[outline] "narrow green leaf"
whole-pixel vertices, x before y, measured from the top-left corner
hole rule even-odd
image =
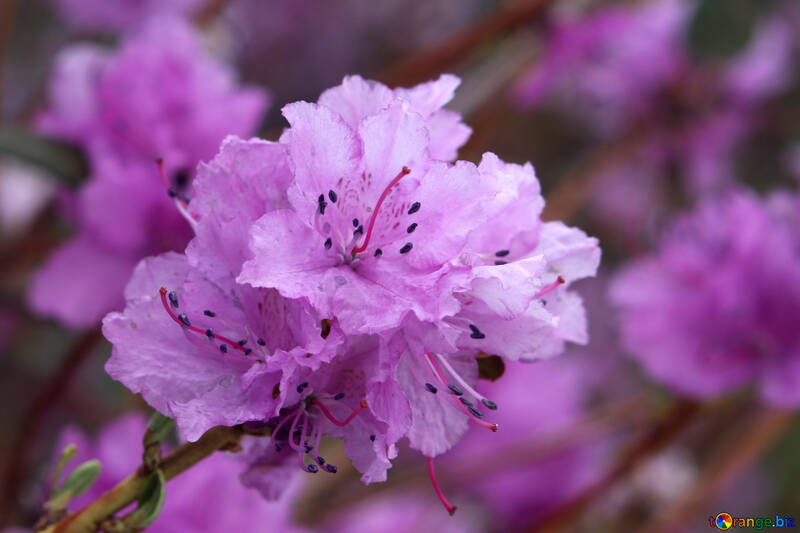
[[[166,494],[166,481],[162,472],[159,469],[150,475],[146,484],[138,500],[138,508],[129,515],[126,519],[127,524],[132,527],[138,529],[143,529],[151,525],[157,518],[162,510]]]
[[[155,412],[151,417],[148,423],[147,430],[143,439],[143,443],[144,447],[164,441],[173,427],[174,421],[158,412]]]
[[[101,464],[98,460],[95,459],[84,462],[73,470],[64,482],[54,493],[48,505],[49,509],[56,510],[65,508],[72,498],[81,494],[90,488],[98,478],[101,471]]]
[[[701,0],[688,29],[688,40],[691,48],[696,55],[703,58],[720,59],[728,58],[744,48],[751,38],[754,28],[759,20],[759,16],[769,2],[765,0]]]
[[[5,125],[0,127],[0,155],[8,155],[42,168],[50,175],[72,185],[79,183],[87,176],[87,164],[79,150],[72,146],[38,136],[20,128]]]
[[[69,444],[63,449],[54,473],[51,492],[54,493],[59,483],[61,475],[65,466],[76,454],[78,450],[76,444]]]

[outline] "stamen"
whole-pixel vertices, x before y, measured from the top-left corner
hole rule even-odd
[[[457,387],[455,385],[450,384],[448,387],[452,394],[459,397],[463,395],[463,391],[462,391]]]
[[[164,185],[167,190],[168,194],[174,201],[176,207],[181,215],[185,218],[192,228],[192,229],[196,231],[197,221],[188,211],[188,203],[185,196],[183,197],[179,196],[177,192],[172,189],[164,171],[163,159],[159,157],[156,161],[159,174]]]
[[[318,208],[320,215],[324,215],[327,205],[324,194],[320,194],[318,198]]]
[[[382,251],[379,247],[378,249],[376,249],[374,253],[374,257],[380,257],[382,255]]]
[[[257,340],[257,344],[261,346],[265,346],[266,344],[265,340],[262,338],[258,338]]]
[[[363,234],[364,230],[364,229],[363,225],[359,225],[354,231],[354,236],[357,235]]]
[[[162,303],[162,305],[172,320],[179,324],[183,328],[194,332],[204,336],[208,336],[208,330],[204,330],[192,325],[188,318],[185,314],[177,315],[175,314],[167,300],[168,290],[162,286],[159,290]],[[218,334],[214,334],[214,337],[232,347],[244,352],[244,348],[232,340],[224,336]],[[225,350],[222,350],[222,344],[220,348],[224,353],[228,350],[226,346]],[[205,314],[210,313],[210,311],[205,313]]]
[[[370,434],[370,441],[373,442],[375,441],[376,437],[373,433],[371,436]]]
[[[437,357],[442,364],[448,371],[468,393],[479,400],[490,409],[494,410],[498,409],[495,403],[479,393],[462,378],[449,363],[446,357],[437,354]]]
[[[364,408],[368,407],[368,404],[366,400],[362,400],[359,404],[353,411],[344,421],[340,421],[333,416],[324,404],[315,398],[311,401],[314,405],[318,406],[323,413],[331,422],[340,427],[343,427],[350,423]]]
[[[318,471],[318,467],[314,464],[312,463],[307,465],[307,471],[311,473],[317,473]]]
[[[461,403],[467,407],[472,407],[473,405],[471,401],[466,398],[462,396],[458,397],[458,398]]]
[[[467,406],[467,407],[471,414],[473,414],[475,417],[483,419],[484,415],[481,411],[477,410],[474,406],[471,405]]]
[[[445,508],[451,516],[453,516],[457,508],[448,502],[440,488],[435,475],[434,466],[432,457],[427,457],[428,465],[428,469],[431,482],[437,496]]]
[[[498,257],[505,257],[509,255],[510,251],[506,249],[505,249],[495,252],[495,256]]]
[[[337,473],[338,470],[337,467],[331,464],[326,464],[325,467],[326,471],[333,474]]]
[[[213,339],[215,336],[215,335],[212,329],[209,328],[208,330],[207,328],[205,333],[206,335],[209,339]]]
[[[171,304],[174,308],[178,308],[179,304],[177,296],[175,292],[171,290],[168,294],[168,297]]]
[[[409,252],[413,248],[413,244],[409,242],[410,243],[406,243],[399,251],[401,254],[405,254]]]
[[[343,399],[345,396],[345,394],[341,392],[335,395],[333,399],[338,401],[339,400]]]
[[[484,339],[486,335],[482,333],[474,324],[470,324],[469,327],[472,332],[470,336],[471,338],[476,339]]]
[[[288,436],[288,442],[291,448],[298,452],[298,453],[302,453],[300,449],[299,444],[294,442],[294,437],[295,431],[297,427],[297,421],[299,420],[301,413],[303,413],[302,409],[298,409],[298,410],[291,424]]]
[[[504,265],[508,263],[509,262],[501,260],[497,260],[493,262],[496,266],[500,266]]]
[[[407,213],[410,215],[415,213],[419,210],[421,206],[420,202],[417,201],[412,204]]]
[[[429,383],[425,383],[425,386],[428,391],[434,394],[438,393],[437,392],[437,388],[433,385]]]
[[[324,243],[325,250],[326,249],[331,249],[332,245],[332,240],[329,236]]]
[[[552,283],[544,288],[535,295],[534,298],[540,298],[545,295],[552,291],[565,282],[564,278],[562,276],[558,276],[558,278]]]
[[[221,344],[219,347],[220,351],[223,353],[227,353],[227,346],[225,344]]]
[[[244,346],[246,344],[247,340],[248,339],[242,339],[238,341],[237,340],[237,344],[241,345],[239,346]]]
[[[456,401],[455,404],[478,424],[494,432],[498,432],[499,426],[497,423],[489,423],[482,420],[474,415],[460,402]],[[436,374],[445,386],[450,386],[441,370],[430,352],[425,354],[425,359]],[[482,396],[478,394],[470,387],[463,380],[452,368],[446,361],[444,357],[438,356],[439,360],[445,365],[454,377],[472,393],[478,398],[482,399]]]
[[[216,317],[216,313],[215,313],[210,310],[204,310],[203,313],[205,316],[212,317]]]
[[[337,199],[338,198],[336,193],[332,190],[329,190],[328,195],[329,198],[331,202],[336,203]]]
[[[413,223],[407,227],[407,233],[413,233],[413,231],[417,228],[418,224],[417,223]]]
[[[356,228],[359,226],[359,220],[358,218],[354,218],[352,221],[353,227]]]
[[[389,183],[380,196],[378,200],[375,208],[371,214],[365,239],[361,246],[353,248],[352,254],[360,253],[366,250],[373,232],[375,221],[382,204],[392,188],[401,179],[412,171],[407,167],[405,165],[395,178]]]

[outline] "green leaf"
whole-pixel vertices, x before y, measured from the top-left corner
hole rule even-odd
[[[37,166],[48,172],[48,174],[72,185],[80,183],[87,174],[87,164],[79,150],[75,147],[35,135],[23,129],[5,125],[0,128],[0,154],[5,154]]]
[[[138,508],[134,511],[125,519],[129,526],[139,529],[143,529],[151,525],[157,518],[162,510],[166,494],[166,481],[162,472],[158,470],[152,473],[149,477],[147,483],[138,499]]]
[[[81,494],[90,488],[98,478],[101,471],[101,464],[98,460],[94,459],[85,462],[75,468],[60,487],[54,492],[53,496],[46,506],[53,510],[64,509],[72,498]]]
[[[52,486],[52,492],[55,492],[65,465],[75,456],[78,450],[76,444],[68,444],[63,450],[60,457],[54,474]]]
[[[155,412],[151,417],[148,423],[147,430],[143,439],[143,445],[146,447],[164,441],[173,427],[174,421],[158,412]]]
[[[688,39],[690,47],[696,55],[702,58],[717,59],[729,58],[744,48],[751,38],[754,29],[759,19],[759,15],[769,0],[701,0],[688,29]]]

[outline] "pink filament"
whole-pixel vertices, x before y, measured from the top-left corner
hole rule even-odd
[[[365,239],[361,246],[353,248],[352,253],[354,254],[363,252],[367,247],[369,243],[373,230],[376,218],[380,208],[385,199],[388,195],[392,187],[402,178],[411,172],[408,167],[404,166],[397,176],[394,178],[384,190],[379,198],[375,208],[370,218]]]
[[[366,400],[362,400],[359,404],[353,411],[344,421],[340,421],[333,416],[324,404],[315,398],[311,401],[314,405],[318,406],[323,413],[331,422],[340,427],[343,427],[350,423],[364,408],[368,407],[368,404]]]
[[[163,306],[171,318],[183,328],[197,333],[206,336],[206,332],[198,327],[184,324],[172,310],[169,303],[167,301],[167,289],[162,286],[159,290],[162,303]],[[218,339],[234,348],[244,352],[245,348],[228,338],[215,333],[214,338]]]
[[[444,495],[439,486],[435,475],[433,459],[432,457],[427,457],[428,465],[428,470],[432,485],[435,491],[437,496],[440,500],[443,505],[450,515],[453,516],[456,511],[457,507],[450,504]]]
[[[544,288],[535,295],[534,298],[540,298],[549,293],[555,289],[559,286],[565,283],[565,279],[561,276],[557,276],[559,277],[552,283]]]
[[[159,158],[156,162],[160,176],[167,190],[172,189],[166,176],[163,163],[163,159]],[[174,199],[176,203],[180,204],[181,207],[188,212],[188,204],[183,200],[176,196]]]
[[[489,423],[475,416],[457,399],[451,396],[456,405],[479,425],[494,432],[497,432],[499,428],[498,424],[494,423]],[[427,357],[439,378],[446,388],[449,384],[441,370],[433,357],[432,353],[426,353],[426,357]]]

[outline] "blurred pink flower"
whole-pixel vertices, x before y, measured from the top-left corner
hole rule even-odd
[[[168,250],[182,250],[192,235],[191,229],[167,196],[167,186],[181,199],[189,199],[193,170],[197,163],[213,156],[223,138],[229,133],[250,134],[258,125],[267,100],[261,90],[237,87],[230,71],[207,56],[191,27],[177,19],[159,18],[125,40],[116,52],[89,45],[70,46],[59,56],[51,82],[49,104],[36,121],[41,132],[78,145],[85,151],[90,167],[90,178],[77,195],[77,236],[57,250],[34,277],[29,296],[33,309],[44,315],[54,317],[71,327],[90,327],[107,312],[123,305],[123,287],[139,258]],[[155,159],[164,158],[171,184],[160,181]]]
[[[204,4],[203,0],[52,0],[54,6],[62,18],[71,26],[79,30],[93,30],[107,32],[111,32],[134,29],[142,25],[149,17],[161,15],[176,14],[186,14],[196,11]]]
[[[709,398],[746,385],[754,385],[768,404],[792,407],[800,405],[800,336],[796,325],[796,311],[800,306],[800,227],[797,223],[797,199],[792,200],[794,208],[777,209],[790,203],[789,197],[784,196],[781,202],[766,203],[747,191],[734,191],[717,198],[707,200],[691,213],[678,217],[662,237],[655,253],[624,268],[611,288],[611,298],[621,310],[621,325],[624,345],[632,356],[642,363],[651,376],[680,393],[699,398]]]

